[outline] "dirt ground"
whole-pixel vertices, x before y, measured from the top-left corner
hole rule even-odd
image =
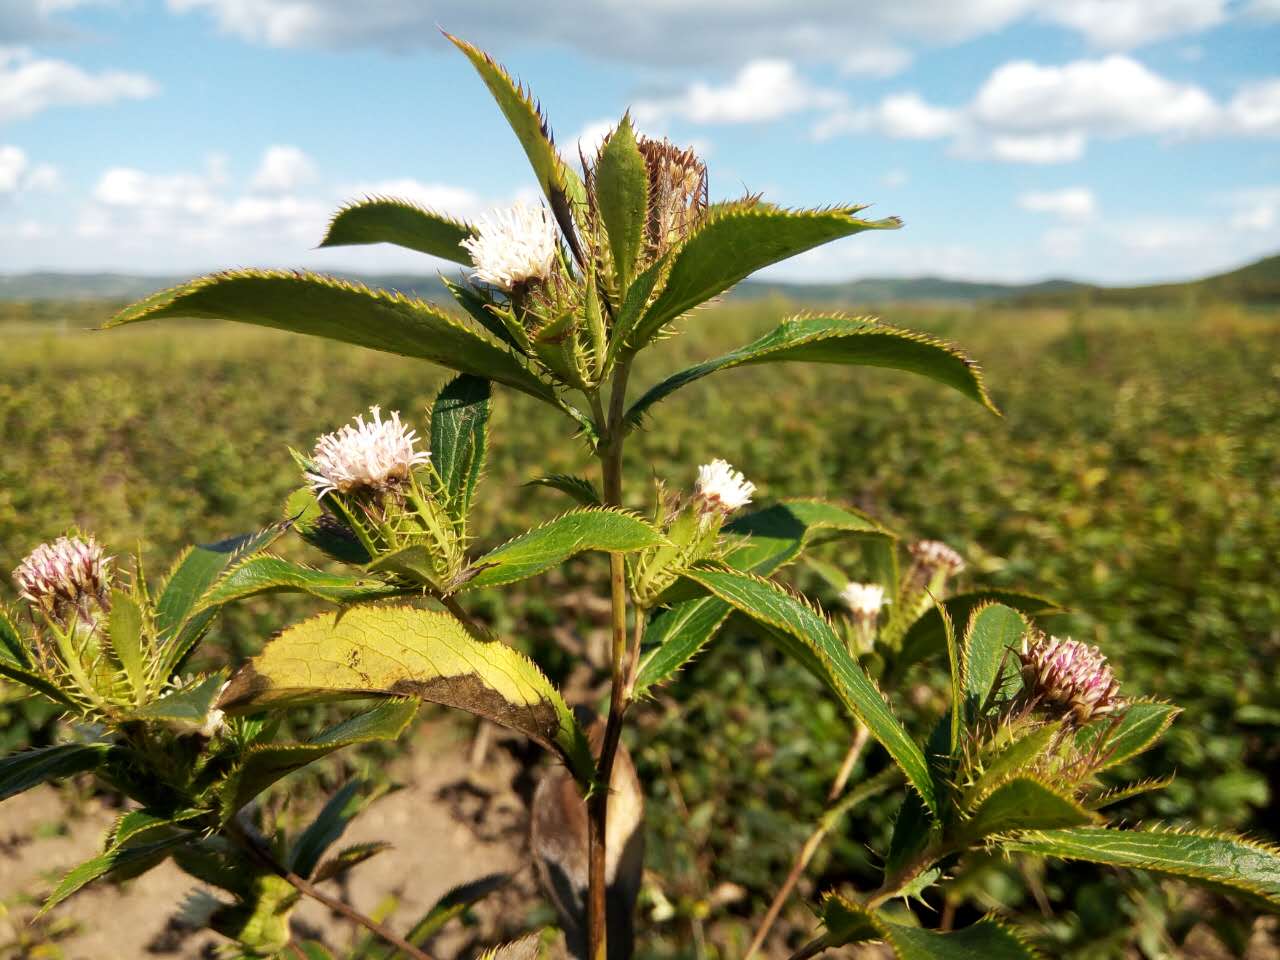
[[[506,750],[490,746],[483,763],[473,767],[456,724],[424,724],[416,730],[414,745],[397,759],[390,773],[403,788],[378,800],[351,824],[338,846],[368,841],[390,841],[395,847],[356,868],[342,886],[332,881],[325,888],[369,914],[391,893],[400,901],[388,925],[404,931],[450,888],[494,873],[520,870],[527,861],[525,803],[512,787],[523,771]],[[94,854],[119,811],[94,798],[69,818],[65,798],[49,786],[10,799],[0,806],[0,905],[0,957],[61,957],[67,960],[135,960],[140,957],[200,958],[213,956],[212,947],[226,941],[210,932],[191,934],[170,922],[186,894],[199,885],[169,862],[121,886],[102,881],[83,890],[50,913],[50,927],[75,929],[55,941],[60,954],[38,946],[28,922],[40,898],[65,871]],[[294,912],[295,930],[321,939],[340,949],[352,938],[352,925],[306,899]],[[532,871],[525,868],[499,897],[507,900],[501,914],[521,918],[537,897]],[[483,920],[478,927],[438,939],[438,956],[469,955],[471,944],[502,932]]]

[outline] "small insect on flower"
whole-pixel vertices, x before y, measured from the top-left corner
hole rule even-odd
[[[21,597],[52,615],[59,616],[69,607],[75,606],[87,611],[87,606],[93,602],[104,609],[108,608],[111,584],[111,561],[91,535],[86,539],[62,536],[53,542],[41,544],[26,557],[13,572],[13,579]]]
[[[1126,703],[1118,696],[1119,685],[1099,648],[1072,640],[1040,635],[1028,643],[1025,637],[1020,655],[1024,692],[1032,704],[1044,707],[1070,720],[1078,727],[1096,717],[1114,714],[1124,709]]]
[[[469,251],[476,267],[473,278],[508,291],[528,281],[547,278],[552,270],[558,247],[557,227],[551,213],[544,205],[527,205],[522,201],[509,208],[495,210],[476,218],[475,225],[476,235],[462,241],[461,245]]]
[[[914,543],[908,548],[917,564],[926,570],[929,578],[941,571],[949,576],[962,572],[965,567],[964,559],[953,549],[945,543],[935,540],[922,540]]]
[[[733,469],[731,465],[722,459],[715,459],[711,463],[700,466],[695,486],[697,501],[703,512],[719,510],[727,514],[751,502],[751,496],[755,490],[755,485],[746,479],[742,473]]]
[[[889,602],[884,595],[884,588],[877,584],[865,584],[851,581],[841,591],[839,596],[857,619],[873,622],[878,616],[881,608]]]
[[[400,421],[398,411],[393,411],[388,419],[382,419],[379,406],[372,406],[368,423],[361,414],[355,420],[334,433],[319,437],[312,455],[312,471],[305,475],[318,500],[330,492],[347,493],[362,489],[382,491],[408,479],[414,467],[429,462],[430,452],[415,450],[416,432],[405,427]]]

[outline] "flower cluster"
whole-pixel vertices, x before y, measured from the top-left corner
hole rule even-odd
[[[650,257],[657,258],[688,235],[704,213],[707,205],[708,183],[706,166],[691,149],[681,149],[668,141],[639,137],[636,145],[645,161],[649,183],[646,240]]]
[[[62,536],[53,542],[39,545],[14,570],[13,579],[20,595],[36,607],[55,617],[61,618],[68,609],[74,607],[87,614],[93,604],[105,610],[109,607],[112,572],[111,561],[91,535],[86,539]]]
[[[1116,713],[1124,708],[1125,702],[1118,696],[1119,684],[1098,648],[1077,641],[1039,635],[1029,643],[1025,639],[1020,654],[1024,693],[1030,702],[1070,720],[1077,726],[1085,724],[1095,717]]]
[[[708,513],[714,510],[726,514],[750,503],[756,486],[723,459],[717,459],[699,467],[695,488],[695,499],[701,512]]]
[[[468,250],[476,267],[473,278],[508,292],[529,281],[547,278],[551,273],[558,248],[557,228],[551,213],[545,206],[517,202],[513,207],[492,211],[477,218],[474,224],[475,235],[462,241],[462,246]]]
[[[881,608],[888,603],[883,587],[877,584],[869,584],[850,582],[840,592],[839,597],[851,611],[855,618],[860,621],[874,622],[878,618]]]
[[[916,564],[924,570],[926,582],[939,572],[951,577],[965,569],[964,559],[953,549],[945,543],[935,540],[923,540],[914,543],[908,548]]]
[[[362,415],[356,417],[354,423],[319,438],[312,454],[312,470],[305,475],[318,499],[331,492],[344,493],[365,489],[381,492],[408,479],[414,467],[429,462],[430,453],[415,450],[416,433],[401,424],[398,411],[393,411],[388,419],[382,420],[379,407],[373,405],[370,409],[371,420],[366,422]]]

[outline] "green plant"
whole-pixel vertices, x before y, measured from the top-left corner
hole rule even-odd
[[[75,871],[54,891],[53,904],[100,875],[141,870],[167,856],[236,897],[208,915],[249,954],[312,949],[290,943],[287,911],[300,894],[329,902],[409,956],[424,956],[418,946],[323,895],[296,862],[298,845],[267,841],[238,814],[281,774],[346,745],[397,736],[420,699],[462,708],[520,731],[559,757],[576,787],[561,811],[566,838],[583,802],[583,878],[562,862],[561,920],[592,958],[629,955],[629,924],[636,864],[623,856],[635,834],[614,834],[610,797],[627,795],[618,751],[624,720],[635,699],[671,679],[736,611],[825,685],[854,720],[852,764],[871,739],[884,746],[907,786],[879,887],[856,898],[829,896],[822,906],[827,929],[800,956],[842,943],[883,938],[902,955],[946,956],[957,947],[1026,956],[1016,937],[986,919],[955,933],[922,929],[892,901],[924,892],[958,856],[989,849],[1081,859],[1184,875],[1274,904],[1278,863],[1271,849],[1222,834],[1110,829],[1098,810],[1123,795],[1104,791],[1101,773],[1147,748],[1173,719],[1171,705],[1121,699],[1096,650],[1040,638],[1007,598],[954,597],[941,603],[937,547],[917,552],[936,569],[898,574],[890,533],[857,509],[818,500],[788,500],[744,515],[755,486],[721,460],[703,466],[691,496],[657,488],[651,521],[624,510],[623,446],[660,401],[694,381],[734,366],[800,361],[897,367],[933,378],[991,407],[976,367],[942,341],[863,318],[800,315],[748,344],[661,380],[628,405],[627,388],[635,359],[685,315],[756,269],[842,236],[897,223],[857,219],[858,207],[786,212],[754,198],[708,204],[705,168],[693,154],[635,136],[625,117],[580,179],[557,155],[528,96],[483,54],[461,42],[527,150],[549,208],[519,208],[469,226],[395,201],[371,200],[338,213],[326,243],[394,242],[476,267],[473,285],[450,284],[463,316],[405,297],[320,277],[255,271],[218,275],[158,294],[119,314],[114,324],[164,317],[219,317],[310,333],[430,361],[459,371],[431,407],[429,459],[398,415],[358,420],[298,457],[308,485],[288,499],[285,523],[262,534],[186,554],[153,601],[140,570],[119,589],[92,540],[68,539],[33,553],[17,578],[31,609],[29,630],[7,620],[2,671],[104,729],[103,738],[11,757],[0,772],[7,791],[90,769],[141,804],[114,829],[104,854]],[[463,606],[468,593],[545,574],[585,550],[610,554],[611,680],[607,717],[590,733],[536,666],[491,635]],[[599,462],[601,480],[557,475],[539,478],[581,505],[487,552],[471,555],[476,494],[487,455],[492,383],[515,389],[559,411]],[[858,620],[843,632],[807,601],[768,577],[815,545],[837,536],[867,541],[892,607],[883,627],[857,602]],[[219,672],[182,682],[176,674],[217,611],[236,600],[281,591],[305,594],[342,608],[288,628],[227,680]],[[909,732],[873,678],[892,691],[910,666],[933,653],[946,653],[950,709],[925,741]],[[299,743],[274,740],[281,709],[302,704],[373,697],[383,702]],[[350,573],[325,572],[264,552],[286,526]]]

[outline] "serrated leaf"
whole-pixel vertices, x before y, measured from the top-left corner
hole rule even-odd
[[[715,595],[759,623],[769,627],[772,637],[782,649],[811,671],[831,689],[852,715],[865,725],[873,736],[897,762],[932,812],[939,812],[935,786],[921,749],[909,735],[871,679],[853,657],[827,621],[809,606],[774,583],[739,572],[693,569],[686,576],[700,583]]]
[[[1077,735],[1077,746],[1081,751],[1098,753],[1101,761],[1095,770],[1104,770],[1118,765],[1145,751],[1161,737],[1181,710],[1174,705],[1158,701],[1140,700],[1131,703],[1117,724],[1109,720],[1095,721],[1079,731]],[[1102,744],[1098,744],[1099,738],[1105,738]]]
[[[356,866],[387,850],[392,849],[392,844],[385,842],[366,842],[351,845],[339,851],[333,856],[321,863],[314,873],[313,882],[317,884],[343,875]]]
[[[294,491],[286,500],[284,511],[286,520],[304,541],[332,558],[351,565],[362,566],[370,562],[371,558],[363,544],[344,526],[329,516],[317,501],[314,492],[307,486]]]
[[[159,813],[146,809],[132,810],[121,816],[117,821],[112,832],[108,847],[115,847],[135,842],[146,835],[167,830],[172,827],[204,816],[208,812],[200,809],[189,809],[170,814]]]
[[[987,918],[958,931],[942,932],[893,922],[883,914],[834,894],[828,894],[823,900],[820,913],[827,930],[826,934],[802,954],[811,956],[827,948],[872,941],[886,941],[897,960],[1035,960],[1037,954],[1009,930],[993,919]]]
[[[0,607],[0,666],[7,665],[26,670],[31,666],[31,660],[26,646],[19,631],[6,610]]]
[[[486,380],[464,374],[452,380],[441,390],[432,407],[431,420],[431,463],[446,492],[448,512],[457,520],[463,520],[467,515],[486,460],[488,425],[491,409],[491,384]]]
[[[627,411],[626,422],[637,426],[651,406],[684,386],[719,371],[739,366],[785,362],[811,362],[886,367],[916,373],[951,387],[996,413],[977,365],[956,348],[937,338],[884,324],[874,318],[834,316],[802,316],[784,320],[777,328],[742,348],[682,370],[652,387]]]
[[[393,292],[374,290],[360,284],[305,272],[267,271],[230,271],[203,277],[155,294],[123,310],[106,323],[106,327],[168,317],[187,317],[230,320],[316,336],[427,361],[502,383],[541,399],[554,402],[554,393],[505,349],[489,342],[434,305]]]
[[[220,672],[205,677],[198,682],[150,702],[134,711],[132,717],[141,720],[174,724],[186,729],[197,729],[204,724],[225,680],[225,675]]]
[[[567,241],[580,261],[581,257],[575,230],[575,211],[585,208],[586,194],[582,181],[564,162],[556,151],[549,128],[538,107],[524,89],[513,81],[509,74],[486,53],[473,45],[445,32],[445,37],[457,46],[468,58],[483,80],[526,153],[540,187],[543,191]]]
[[[669,251],[638,274],[628,287],[615,317],[606,354],[606,366],[612,365],[618,356],[633,349],[629,342],[632,331],[643,317],[658,284],[664,275],[671,255]]]
[[[490,294],[485,290],[451,280],[447,277],[441,276],[440,281],[458,304],[477,322],[498,340],[521,353],[527,353],[524,346],[518,342],[502,321],[488,308],[496,304]]]
[[[1005,605],[992,603],[978,607],[971,615],[961,653],[963,665],[961,691],[962,701],[954,707],[971,728],[981,720],[978,713],[1002,678],[1001,673],[1010,669],[1011,651],[1020,649],[1020,642],[1031,628],[1019,611]]]
[[[330,797],[314,819],[291,846],[287,864],[293,872],[305,878],[311,878],[326,850],[341,837],[352,820],[374,799],[359,792],[368,785],[359,780],[351,780]]]
[[[720,294],[759,269],[797,255],[822,244],[867,230],[892,229],[901,225],[896,219],[869,221],[856,218],[859,207],[793,211],[758,203],[729,205],[710,215],[674,253],[663,290],[636,325],[629,342],[637,348],[651,341],[669,322]]]
[[[1058,611],[1057,605],[1045,598],[1031,594],[1002,590],[977,590],[952,597],[942,602],[954,623],[968,623],[974,610],[987,603],[998,603],[1028,615],[1041,615]],[[942,620],[936,608],[930,608],[909,627],[902,639],[893,669],[894,675],[900,677],[910,666],[945,649],[945,635]]]
[[[569,557],[585,551],[632,552],[665,543],[663,535],[645,520],[619,510],[583,508],[563,515],[511,540],[477,559],[472,567],[479,572],[465,584],[465,589],[499,585],[526,579],[560,564]]]
[[[384,197],[371,197],[343,206],[332,219],[320,247],[372,244],[386,242],[465,265],[472,265],[471,255],[460,243],[473,235],[472,227],[447,216],[424,209],[407,201]]]
[[[0,802],[48,781],[60,779],[96,769],[103,762],[111,746],[104,743],[90,744],[64,744],[27,750],[0,758]]]
[[[969,819],[960,828],[964,839],[970,843],[992,834],[1005,834],[1028,830],[1039,830],[1080,826],[1094,822],[1098,818],[1073,799],[1030,777],[1013,777],[997,787],[981,800]]]
[[[1046,724],[1031,731],[1008,746],[993,757],[969,792],[969,799],[965,801],[966,805],[972,805],[972,800],[987,793],[998,783],[1011,777],[1045,751],[1053,739],[1059,735],[1061,727],[1057,724]]]
[[[189,548],[174,565],[157,600],[155,622],[158,638],[166,648],[159,676],[165,680],[177,670],[188,653],[212,622],[217,610],[210,608],[198,613],[194,612],[197,604],[226,568],[234,561],[264,549],[277,539],[289,526],[288,521],[267,526],[255,532]]]
[[[417,713],[418,703],[409,699],[392,699],[325,729],[305,742],[255,745],[242,752],[239,764],[218,787],[223,819],[229,819],[259,794],[286,775],[312,762],[347,746],[399,738]],[[228,687],[225,696],[235,693],[232,687]]]
[[[452,888],[425,914],[417,921],[406,936],[407,941],[416,945],[422,944],[437,933],[451,920],[461,915],[475,903],[505,886],[512,878],[510,874],[498,873],[485,876],[477,880]]]
[[[6,678],[45,696],[64,707],[76,708],[77,704],[53,683],[52,683],[41,674],[12,664],[8,659],[0,658],[0,677]]]
[[[559,693],[529,659],[502,643],[477,641],[460,622],[446,614],[406,606],[360,606],[340,613],[326,613],[286,629],[235,674],[220,704],[226,710],[243,713],[270,707],[377,696],[412,697],[459,708],[516,730],[564,757],[576,775],[589,781],[593,765],[583,734]]]
[[[594,183],[597,205],[607,235],[620,290],[625,291],[632,278],[639,255],[648,214],[648,173],[644,158],[638,147],[629,116],[624,116],[601,150],[594,174]]]
[[[1172,784],[1175,778],[1172,774],[1167,776],[1149,778],[1125,786],[1114,788],[1092,796],[1088,799],[1087,804],[1091,809],[1098,810],[1149,792],[1165,789]]]
[[[403,595],[403,590],[373,577],[360,577],[324,572],[288,561],[274,555],[258,555],[241,562],[223,576],[202,601],[201,608],[216,607],[255,596],[277,593],[295,593],[306,594],[334,604],[357,603]]]
[[[787,500],[739,517],[724,527],[727,533],[749,537],[732,548],[726,561],[732,568],[766,577],[794,559],[813,542],[841,536],[892,538],[892,534],[868,517],[852,508],[816,499]],[[633,691],[638,695],[671,676],[700,651],[725,621],[732,608],[716,596],[681,601],[654,617],[645,629],[644,642],[645,652]]]
[[[188,842],[194,834],[178,833],[171,836],[146,844],[113,847],[102,854],[84,862],[67,873],[57,885],[42,906],[37,916],[41,916],[88,884],[110,873],[128,871],[135,874],[157,865],[177,847]]]
[[[1280,849],[1229,834],[1204,831],[1180,831],[1164,828],[1131,830],[1102,827],[1078,827],[1023,835],[1000,845],[1006,850],[1068,860],[1087,861],[1110,866],[1144,870],[1207,885],[1219,890],[1245,895],[1264,904],[1272,910],[1280,909]]]
[[[563,474],[552,474],[535,478],[526,482],[523,486],[543,486],[558,490],[576,500],[584,506],[593,507],[601,506],[603,501],[593,483],[588,479],[583,477]]]
[[[129,593],[116,589],[111,591],[111,609],[108,615],[109,636],[112,648],[125,672],[136,701],[145,697],[149,687],[143,648],[143,615],[140,607]]]

